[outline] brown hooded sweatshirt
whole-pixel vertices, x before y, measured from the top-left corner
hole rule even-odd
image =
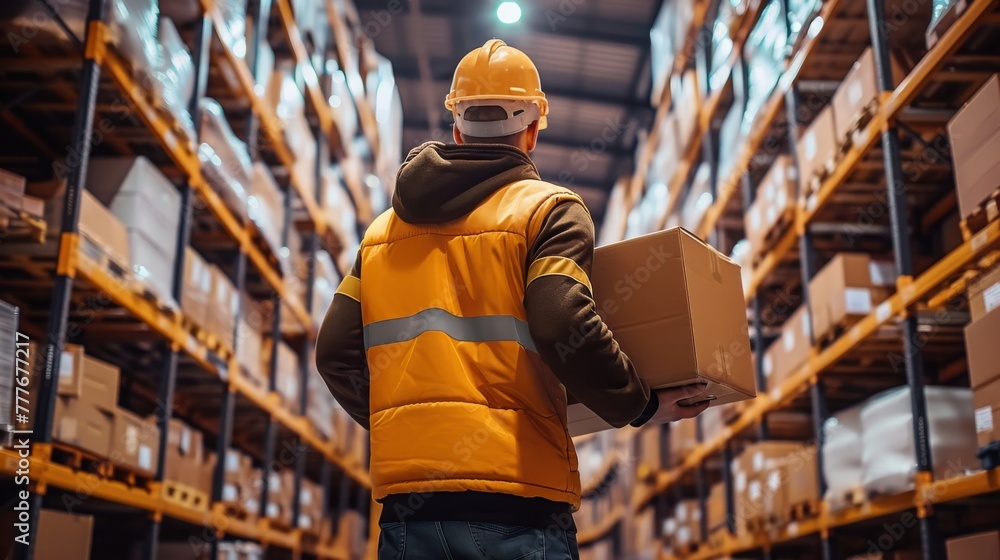
[[[569,277],[557,275],[541,276],[528,286],[524,301],[531,337],[540,356],[571,394],[614,427],[643,425],[656,411],[658,402],[613,338],[612,334],[597,313],[589,288]],[[453,145],[431,142],[412,149],[400,169],[392,202],[393,210],[404,221],[415,224],[443,223],[466,215],[495,190],[521,179],[540,179],[529,156],[517,148],[498,144],[475,144]],[[369,429],[369,379],[363,340],[363,327],[360,303],[337,293],[320,329],[316,347],[318,370],[339,403],[361,425]],[[570,258],[590,275],[595,241],[594,225],[587,209],[578,202],[568,201],[553,207],[528,255],[524,270],[538,258],[553,256]],[[502,503],[490,504],[500,517],[485,518],[471,512],[453,513],[467,509],[483,511],[484,494],[439,508],[423,506],[409,521],[424,519],[440,521],[445,510],[453,521],[488,521],[526,525],[523,506],[539,509],[539,500],[496,496]],[[514,520],[502,514],[508,501],[520,512]],[[360,278],[363,273],[359,254],[351,274]]]

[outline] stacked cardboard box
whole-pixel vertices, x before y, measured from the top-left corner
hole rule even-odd
[[[213,265],[208,265],[211,279],[211,291],[209,301],[209,309],[206,320],[206,329],[220,339],[224,347],[232,349],[234,344],[236,318],[239,314],[240,302],[240,295],[230,278],[220,269]]]
[[[1000,531],[991,531],[982,533],[949,539],[946,543],[948,560],[977,560],[991,558],[1000,558]]]
[[[766,248],[765,241],[774,228],[778,226],[781,218],[794,210],[796,199],[796,182],[797,172],[788,155],[782,155],[777,158],[759,185],[756,198],[747,211],[746,220],[746,233],[750,248],[751,259],[762,253]],[[784,226],[791,227],[791,220],[785,219]]]
[[[133,472],[151,477],[155,474],[159,455],[159,447],[160,431],[155,421],[150,418],[143,418],[123,408],[116,407],[114,415],[114,425],[110,443],[109,458],[113,464],[124,467]]]
[[[321,486],[304,477],[301,482],[300,495],[300,512],[297,527],[313,532],[319,532],[323,511],[323,496]]]
[[[1000,75],[994,75],[951,120],[948,125],[955,176],[959,210],[962,217],[969,217],[1000,185],[1000,159],[994,156],[1000,152]]]
[[[1000,440],[1000,362],[996,358],[996,333],[1000,331],[1000,265],[996,265],[969,285],[968,297],[972,321],[965,329],[965,340],[969,365],[970,384],[973,392],[977,438],[979,446],[984,446],[994,441]]]
[[[861,130],[855,128],[866,111],[870,111],[877,102],[878,95],[881,90],[878,84],[873,51],[869,46],[854,64],[839,86],[832,100],[832,104],[835,124],[835,138],[839,144],[847,141],[857,144]],[[895,84],[899,84],[906,74],[897,57],[890,55],[890,64]]]
[[[272,346],[272,351],[277,351],[277,367],[274,373],[277,393],[280,395],[283,405],[290,411],[297,414],[301,412],[300,394],[301,374],[299,355],[285,342],[279,342],[276,346]]]
[[[181,309],[185,317],[199,327],[208,328],[209,318],[215,314],[209,311],[212,293],[213,276],[211,267],[198,252],[189,246],[185,250],[185,259],[184,280],[181,303]]]
[[[294,469],[286,469],[280,472],[272,470],[268,474],[268,500],[266,516],[280,524],[287,527],[293,527],[292,506],[294,487]]]
[[[340,281],[337,269],[328,251],[321,249],[315,252],[315,259],[312,306],[311,312],[313,321],[316,325],[321,325],[333,299]]]
[[[55,411],[53,436],[55,440],[76,447],[100,457],[108,457],[111,452],[120,374],[119,368],[85,355],[82,347],[66,344],[62,355],[58,383],[58,394]]]
[[[784,488],[771,474],[779,469],[784,461],[802,450],[804,446],[801,442],[781,441],[762,441],[749,444],[744,450],[731,464],[731,472],[734,482],[734,499],[736,507],[736,522],[738,534],[749,534],[753,527],[772,522],[778,518],[778,511],[784,499]]]
[[[50,509],[43,509],[36,513],[39,517],[37,532],[32,539],[35,544],[34,557],[43,560],[89,560],[91,556],[91,546],[93,534],[93,517],[86,515],[74,515]]]
[[[816,339],[821,340],[840,326],[846,326],[870,313],[875,307],[890,295],[896,281],[895,267],[892,263],[873,260],[870,255],[862,253],[839,253],[810,280],[809,291],[811,296],[812,326]]]
[[[165,480],[174,482],[202,492],[207,495],[211,493],[211,486],[213,470],[215,462],[214,453],[205,453],[202,432],[192,428],[179,419],[172,418],[168,424],[167,451],[164,476]]]
[[[254,327],[242,317],[239,320],[239,328],[238,332],[239,340],[237,347],[236,358],[243,374],[257,386],[262,389],[267,386],[268,378],[265,372],[269,372],[269,368],[265,368],[262,352],[263,339],[260,330]]]
[[[810,333],[812,326],[810,315],[806,305],[801,305],[782,326],[781,336],[768,347],[763,360],[763,371],[766,377],[768,388],[778,387],[807,360],[811,352],[812,344]]]
[[[709,534],[726,527],[727,510],[726,509],[726,490],[723,482],[719,482],[711,486],[706,506],[707,514],[707,526]]]
[[[176,306],[172,296],[173,278],[179,227],[181,199],[176,187],[144,156],[133,158],[92,158],[88,164],[87,187],[98,201],[109,206],[114,215],[120,219],[127,229],[129,259],[137,280],[150,290],[162,304]]]
[[[699,500],[691,499],[686,499],[678,501],[672,517],[675,523],[674,533],[669,542],[674,550],[683,550],[692,545],[701,542],[703,538],[701,530],[701,509]]]
[[[786,491],[785,498],[786,502],[782,510],[788,512],[788,508],[808,504],[815,505],[820,498],[819,493],[819,483],[816,445],[808,445],[797,452],[781,465],[782,472],[781,479]],[[816,514],[817,509],[813,507],[811,511]],[[791,521],[787,517],[784,521]]]
[[[838,147],[836,137],[833,110],[832,106],[827,106],[816,116],[803,135],[798,139],[796,147],[800,196],[806,197],[811,193],[810,184],[814,175],[824,175],[823,170],[828,161],[835,158]]]
[[[254,467],[251,458],[237,450],[230,448],[225,455],[223,486],[221,494],[222,502],[238,510],[242,510],[251,518],[255,518],[259,512],[260,482],[260,470]]]
[[[673,467],[678,465],[685,460],[688,454],[694,450],[697,445],[697,419],[686,419],[670,423],[668,436],[669,446],[669,466]]]
[[[315,365],[315,353],[309,358],[309,374],[306,415],[312,424],[322,436],[328,439],[334,437],[334,399],[325,382],[319,373]]]
[[[348,558],[363,558],[368,540],[367,533],[368,521],[362,513],[354,510],[345,510],[337,521],[336,537],[334,547],[338,550],[348,551]]]

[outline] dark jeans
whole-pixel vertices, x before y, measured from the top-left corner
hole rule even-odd
[[[463,522],[448,521],[440,522],[382,523],[379,545],[379,560],[580,560],[575,532],[559,530],[554,527],[547,530],[480,522]]]

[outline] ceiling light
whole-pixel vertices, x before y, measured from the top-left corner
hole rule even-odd
[[[520,6],[515,2],[511,1],[507,1],[500,4],[497,11],[497,16],[502,23],[509,24],[513,24],[520,20],[522,13]]]

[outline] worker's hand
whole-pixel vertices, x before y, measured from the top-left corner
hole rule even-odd
[[[679,401],[702,395],[707,390],[708,384],[700,383],[673,388],[655,390],[655,396],[659,399],[658,410],[649,421],[648,424],[661,424],[694,417],[708,408],[710,401],[704,401],[694,405],[688,406],[677,403]]]

